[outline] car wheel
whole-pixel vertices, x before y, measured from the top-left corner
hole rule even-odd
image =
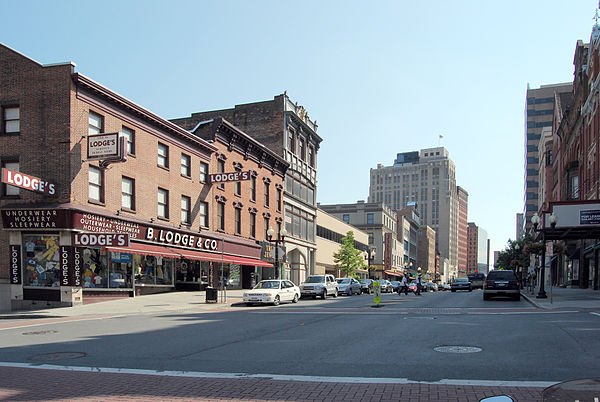
[[[348,296],[352,296],[353,294],[353,293],[352,289],[349,289],[347,293]]]
[[[338,296],[338,290],[336,289],[333,295],[334,298],[337,298]]]
[[[451,289],[451,292],[456,292],[456,289]]]
[[[274,306],[278,306],[280,303],[280,299],[279,295],[277,295],[274,300],[273,303]]]
[[[327,292],[328,291],[324,290],[322,295],[322,299],[324,299],[324,301],[327,297]]]
[[[316,297],[318,296],[314,295],[313,294],[312,299],[316,299]]]
[[[293,299],[292,301],[293,303],[297,303],[299,299],[299,298],[298,294],[295,294]]]
[[[472,292],[472,290],[473,289],[469,288],[469,292]]]

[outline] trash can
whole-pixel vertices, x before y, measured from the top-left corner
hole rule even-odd
[[[218,297],[218,291],[216,288],[210,287],[206,287],[205,292],[206,290],[206,303],[217,303]]]

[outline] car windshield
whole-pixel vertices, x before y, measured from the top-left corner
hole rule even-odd
[[[349,278],[339,278],[341,279],[337,279],[337,282],[341,284],[346,284],[351,282],[351,279]]]
[[[369,279],[364,279],[359,282],[362,284],[368,284],[372,281]]]
[[[280,281],[261,281],[256,285],[254,289],[279,289],[280,285]]]
[[[306,279],[305,283],[320,283],[325,282],[325,277],[323,276],[311,276]]]
[[[487,279],[490,280],[515,280],[516,278],[515,274],[511,271],[491,271],[488,275]]]
[[[464,282],[468,282],[470,281],[466,278],[458,278],[453,281],[457,283]]]

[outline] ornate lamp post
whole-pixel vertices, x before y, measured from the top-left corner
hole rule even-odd
[[[370,269],[372,261],[375,259],[376,252],[376,248],[372,247],[374,248],[369,248],[367,252],[368,268],[368,278],[371,279],[370,273]]]
[[[269,242],[274,243],[275,245],[275,275],[276,279],[280,279],[279,268],[279,244],[284,242],[284,239],[287,234],[285,227],[282,228],[274,240],[273,237],[275,233],[274,228],[270,227],[267,232]]]
[[[547,298],[547,296],[544,288],[545,274],[545,264],[546,242],[546,228],[537,229],[540,222],[540,218],[536,213],[532,216],[531,221],[534,227],[534,231],[541,232],[542,236],[542,251],[541,258],[540,281],[540,286],[538,294],[535,298]],[[549,217],[549,221],[553,230],[555,228],[557,219],[557,217],[553,212]]]

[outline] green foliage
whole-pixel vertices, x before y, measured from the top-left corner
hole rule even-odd
[[[518,266],[525,267],[529,265],[530,257],[531,254],[537,254],[541,247],[541,243],[535,241],[533,237],[529,233],[522,240],[508,240],[507,246],[504,250],[500,252],[497,261],[497,268],[504,269],[513,270],[517,268]]]
[[[339,250],[334,255],[334,262],[339,265],[341,270],[347,274],[347,276],[358,277],[357,270],[362,269],[366,269],[366,265],[362,253],[354,247],[354,235],[352,231],[348,231],[346,236],[342,238],[342,244]]]

